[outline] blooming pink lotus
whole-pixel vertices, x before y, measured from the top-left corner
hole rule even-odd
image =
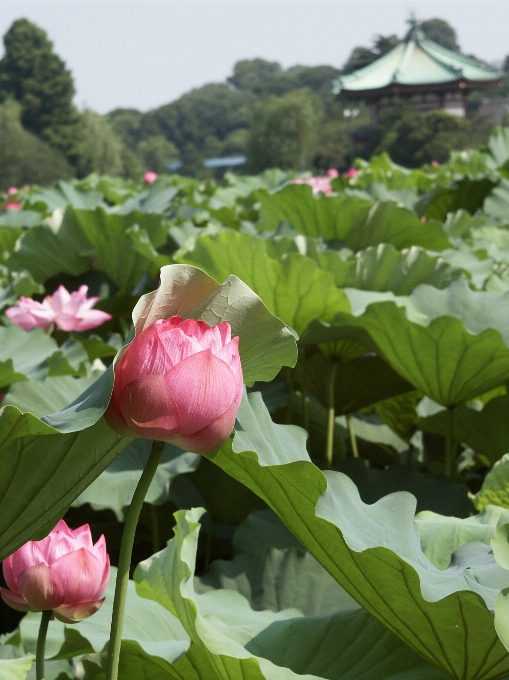
[[[147,185],[151,185],[157,180],[158,176],[159,175],[155,172],[151,171],[148,171],[144,173],[143,178],[143,182]]]
[[[20,203],[16,201],[10,201],[5,204],[5,209],[8,210],[12,210],[17,211],[21,209],[21,203]]]
[[[111,400],[105,416],[111,427],[125,436],[146,438],[167,441],[183,449],[197,453],[209,452],[221,445],[231,433],[243,392],[243,377],[238,348],[238,336],[232,339],[230,324],[223,322],[211,328],[206,322],[189,319],[184,322],[180,316],[173,316],[169,319],[159,319],[143,330],[128,347],[115,369],[115,381]]]
[[[330,178],[335,178],[339,176],[339,173],[337,169],[333,168],[329,168],[326,173],[326,176]]]
[[[318,175],[310,178],[297,178],[291,181],[295,184],[307,184],[311,186],[313,194],[315,195],[321,192],[325,195],[331,194],[333,190],[330,183],[330,177],[327,177]]]
[[[75,623],[95,613],[101,606],[104,601],[102,595],[108,583],[110,574],[110,563],[103,535],[94,545],[89,526],[84,525],[75,530],[70,529],[63,519],[56,526],[47,537],[39,541],[29,541],[6,559],[3,563],[3,573],[8,589],[0,587],[0,593],[4,601],[10,606],[19,611],[42,611],[51,610],[58,619],[67,623]]]
[[[342,175],[347,178],[351,178],[355,177],[358,174],[359,170],[353,167],[351,168]]]
[[[60,329],[66,331],[85,331],[100,325],[113,317],[103,311],[91,309],[100,298],[94,297],[87,298],[88,286],[82,284],[78,291],[70,293],[61,285],[52,296],[46,296],[41,304],[33,299],[21,296],[17,306],[8,308],[5,313],[12,322],[25,330],[29,330],[36,327],[46,330],[55,324]]]

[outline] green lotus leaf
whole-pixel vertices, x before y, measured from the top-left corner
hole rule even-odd
[[[171,664],[183,654],[189,646],[189,638],[179,620],[164,608],[154,602],[138,596],[133,583],[130,579],[128,588],[121,649],[121,655],[135,649],[146,659],[151,659],[168,674],[171,672]],[[117,569],[112,567],[110,581],[104,594],[106,601],[94,616],[81,621],[79,626],[64,624],[57,620],[52,621],[49,626],[46,648],[46,659],[70,659],[81,655],[102,652],[109,642],[113,599]],[[35,654],[38,631],[41,615],[37,613],[28,613],[22,620],[20,626],[21,640],[25,649]],[[170,674],[162,677],[172,677]]]
[[[507,223],[507,219],[509,206],[509,179],[502,178],[499,183],[486,198],[483,205],[483,211],[489,216],[501,221],[503,223]]]
[[[475,506],[478,510],[482,510],[486,506],[500,506],[504,508],[509,508],[509,454],[505,454],[499,461],[495,462],[493,468],[489,471],[484,480],[481,488],[472,499]],[[506,521],[509,521],[509,516]]]
[[[490,400],[479,412],[466,404],[455,408],[452,414],[452,435],[455,440],[461,442],[470,447],[478,454],[482,456],[490,463],[496,463],[509,449],[509,395],[502,395]],[[419,420],[419,428],[425,431],[446,436],[448,425],[448,418],[445,411],[441,411],[435,414]]]
[[[77,209],[91,210],[100,205],[104,205],[102,194],[98,191],[91,189],[85,191],[79,190],[70,182],[60,181],[54,187],[46,188],[31,194],[29,199],[27,205],[47,212],[52,213],[57,209],[70,205]]]
[[[441,316],[432,320],[428,327],[408,320],[404,308],[399,307],[392,301],[371,304],[361,316],[355,317],[341,312],[330,325],[315,321],[302,341],[308,342],[327,335],[330,341],[346,338],[358,341],[381,356],[401,377],[430,398],[444,406],[453,407],[471,400],[475,397],[503,384],[509,380],[509,349],[497,330],[489,328],[475,335],[466,330],[460,319],[449,316]]]
[[[331,250],[319,253],[315,257],[321,268],[329,271],[333,274],[336,286],[373,291],[391,291],[398,295],[409,295],[418,284],[428,284],[440,289],[444,288],[461,275],[461,269],[438,257],[432,257],[424,249],[414,246],[400,252],[390,244],[383,243],[375,247],[370,247],[357,253],[354,258],[343,260],[339,252]]]
[[[288,530],[272,510],[265,508],[251,513],[236,530],[233,539],[234,558],[230,560],[215,560],[205,575],[194,581],[198,594],[211,588],[235,590],[248,599],[253,609],[279,611],[295,606],[307,616],[325,616],[342,611],[358,609],[358,605]]]
[[[154,247],[158,247],[165,242],[167,229],[164,225],[162,216],[154,213],[148,214],[133,212],[123,215],[110,214],[100,207],[94,210],[79,210],[69,206],[61,218],[56,218],[54,223],[45,223],[26,232],[20,240],[16,250],[9,262],[10,266],[29,269],[35,280],[42,282],[53,276],[63,273],[79,275],[92,268],[103,272],[111,277],[118,287],[120,293],[127,293],[139,280],[142,275],[150,266],[150,261],[134,249],[129,228],[136,224],[147,232]]]
[[[129,505],[134,491],[149,457],[152,440],[139,439],[131,443],[73,503],[74,508],[89,503],[94,510],[111,509],[116,515],[119,522],[123,521],[123,508]],[[144,501],[158,506],[168,500],[171,482],[177,475],[192,472],[198,465],[200,458],[195,454],[183,451],[167,443],[161,459]]]
[[[488,328],[492,328],[498,330],[505,342],[509,347],[509,293],[498,295],[482,291],[473,291],[465,279],[458,279],[442,290],[427,284],[419,285],[412,293],[409,298],[418,312],[425,314],[430,320],[443,316],[453,316],[461,319],[466,329],[472,333],[476,334]]]
[[[34,655],[25,653],[24,651],[10,644],[4,645],[0,644],[0,677],[4,680],[26,680],[27,675],[31,668],[34,661]]]
[[[258,394],[252,394],[242,403],[238,416],[240,426],[233,441],[228,441],[216,454],[209,454],[210,459],[261,496],[301,542],[353,598],[428,661],[458,680],[488,680],[502,677],[509,672],[509,658],[496,635],[491,611],[498,591],[509,584],[509,573],[496,566],[486,543],[486,529],[480,522],[475,541],[463,544],[454,551],[451,563],[447,569],[440,570],[428,560],[421,547],[418,525],[414,524],[415,500],[409,493],[401,492],[387,496],[370,506],[363,503],[353,482],[346,475],[331,471],[322,472],[310,462],[304,444],[305,434],[294,427],[273,425],[284,454],[279,456],[266,438],[268,414]],[[458,530],[453,520],[451,530]]]
[[[6,557],[27,541],[32,539],[45,529],[49,531],[63,515],[69,506],[80,494],[117,456],[132,441],[117,434],[101,419],[95,425],[77,433],[62,434],[29,413],[23,414],[13,406],[5,406],[0,412],[0,430],[2,434],[0,445],[0,561]]]
[[[312,320],[318,318],[329,320],[340,311],[349,311],[349,305],[344,293],[336,288],[331,274],[320,269],[312,259],[295,253],[290,253],[279,260],[268,257],[266,240],[254,235],[242,234],[230,230],[198,238],[190,250],[181,250],[174,258],[179,262],[184,262],[201,268],[217,280],[224,280],[231,274],[236,275],[250,287],[259,296],[270,311],[299,333],[303,332]]]
[[[399,250],[416,246],[438,251],[450,246],[450,242],[442,229],[442,225],[432,221],[423,224],[411,210],[401,207],[390,201],[373,203],[362,198],[343,194],[332,197],[314,197],[311,188],[305,185],[290,185],[279,191],[272,194],[260,192],[259,197],[262,205],[260,215],[259,229],[275,230],[281,222],[288,222],[302,234],[314,237],[322,237],[326,240],[340,240],[354,250],[360,250],[383,243],[389,243]]]
[[[188,677],[203,680],[241,680],[247,677],[253,680],[279,680],[348,677],[355,680],[368,677],[377,680],[430,678],[442,680],[445,676],[425,663],[362,610],[340,611],[329,615],[305,617],[296,609],[278,611],[252,611],[247,600],[238,593],[228,590],[209,590],[201,594],[194,592],[193,577],[198,537],[200,509],[176,512],[175,538],[170,541],[167,548],[139,565],[135,573],[138,594],[158,601],[169,610],[178,614],[193,642],[188,653],[174,664],[174,678]],[[183,672],[185,662],[200,659],[199,671],[188,675]]]
[[[58,375],[83,375],[86,371],[84,364],[88,359],[82,345],[77,342],[69,341],[59,348],[56,342],[41,329],[37,328],[27,331],[14,324],[0,327],[0,387],[5,387],[12,383],[24,380],[40,380],[49,374]]]

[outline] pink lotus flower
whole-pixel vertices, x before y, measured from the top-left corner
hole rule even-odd
[[[158,176],[159,175],[155,172],[151,171],[148,171],[144,173],[143,178],[143,182],[147,185],[151,185],[157,180]]]
[[[342,175],[347,178],[352,178],[356,176],[359,172],[359,170],[355,168],[351,168]]]
[[[3,196],[5,198],[18,192],[18,190],[16,187],[12,186],[6,190],[6,191]]]
[[[12,210],[17,211],[21,209],[21,203],[20,203],[16,201],[12,201],[5,204],[5,209],[8,210]]]
[[[100,325],[113,317],[103,311],[90,309],[99,301],[99,297],[87,298],[88,286],[82,284],[78,291],[70,293],[61,285],[52,296],[46,296],[41,304],[33,299],[21,296],[17,306],[10,307],[5,312],[6,316],[15,324],[26,330],[37,327],[47,330],[54,324],[60,329],[66,331],[85,331]]]
[[[56,526],[47,537],[39,541],[29,541],[6,559],[3,563],[3,573],[8,589],[0,587],[0,593],[6,604],[19,611],[39,611],[52,610],[57,619],[67,623],[75,623],[95,613],[101,606],[104,601],[102,595],[108,583],[110,574],[110,563],[103,535],[94,546],[89,526],[84,525],[75,530],[70,529],[64,521],[60,520]]]
[[[339,176],[339,172],[334,168],[329,168],[326,173],[326,176],[330,178],[335,178]]]
[[[305,178],[297,178],[291,181],[295,184],[307,184],[311,186],[314,195],[321,193],[328,195],[332,193],[332,188],[330,184],[330,178],[322,176],[314,176],[314,177],[303,179]]]
[[[169,319],[159,319],[143,330],[128,347],[115,369],[115,381],[110,403],[105,415],[107,421],[112,428],[125,436],[146,438],[167,441],[183,449],[197,453],[210,452],[222,444],[232,432],[243,389],[243,377],[238,348],[238,337],[231,339],[231,327],[226,321],[211,328],[206,322],[189,319],[183,322],[180,316],[173,316]]]

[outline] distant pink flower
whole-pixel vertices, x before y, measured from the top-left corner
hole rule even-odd
[[[11,201],[11,202],[6,203],[5,208],[6,210],[10,210],[17,211],[21,209],[21,203],[15,201]]]
[[[331,178],[335,178],[339,176],[339,172],[334,168],[329,168],[326,173],[326,176]]]
[[[307,184],[312,187],[313,194],[315,195],[321,192],[326,195],[332,194],[332,188],[330,184],[330,178],[318,175],[310,178],[295,178],[291,183],[298,184]]]
[[[358,174],[359,170],[355,168],[350,168],[350,169],[342,175],[347,178],[352,178],[356,176]]]
[[[7,196],[15,194],[19,191],[18,190],[16,187],[12,186],[7,189],[6,194]]]
[[[226,321],[212,327],[203,321],[172,316],[168,319],[159,319],[143,330],[128,347],[115,369],[114,389],[105,416],[109,426],[124,436],[163,440],[194,453],[208,453],[221,445],[232,432],[243,391],[243,376],[238,347],[239,337],[231,338],[231,327]]]
[[[8,589],[0,587],[1,598],[10,606],[19,611],[42,611],[51,610],[58,619],[67,623],[74,623],[90,616],[100,608],[104,601],[102,595],[108,583],[110,574],[110,563],[103,535],[94,545],[88,524],[84,525],[75,530],[70,529],[63,519],[56,526],[47,537],[39,541],[29,541],[6,559],[3,563],[3,573]]]
[[[113,317],[103,311],[91,309],[99,299],[98,297],[87,298],[88,286],[82,284],[78,291],[70,293],[61,285],[52,296],[46,296],[41,304],[33,299],[21,296],[17,306],[8,308],[5,313],[12,322],[25,330],[29,330],[36,327],[46,330],[54,324],[60,329],[66,331],[85,331],[100,325]]]
[[[158,176],[159,175],[155,172],[151,171],[148,171],[144,173],[143,178],[143,182],[147,185],[151,185],[157,180]]]
[[[438,167],[439,165],[438,161],[434,160],[433,161],[432,159],[431,164],[434,167]]]

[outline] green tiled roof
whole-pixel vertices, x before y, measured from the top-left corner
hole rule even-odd
[[[384,89],[392,85],[413,86],[453,83],[460,82],[487,83],[498,80],[503,77],[503,71],[445,48],[425,38],[421,31],[413,29],[405,41],[400,43],[389,52],[371,64],[352,73],[341,77],[333,82],[333,91],[335,95],[343,91],[356,92]]]

